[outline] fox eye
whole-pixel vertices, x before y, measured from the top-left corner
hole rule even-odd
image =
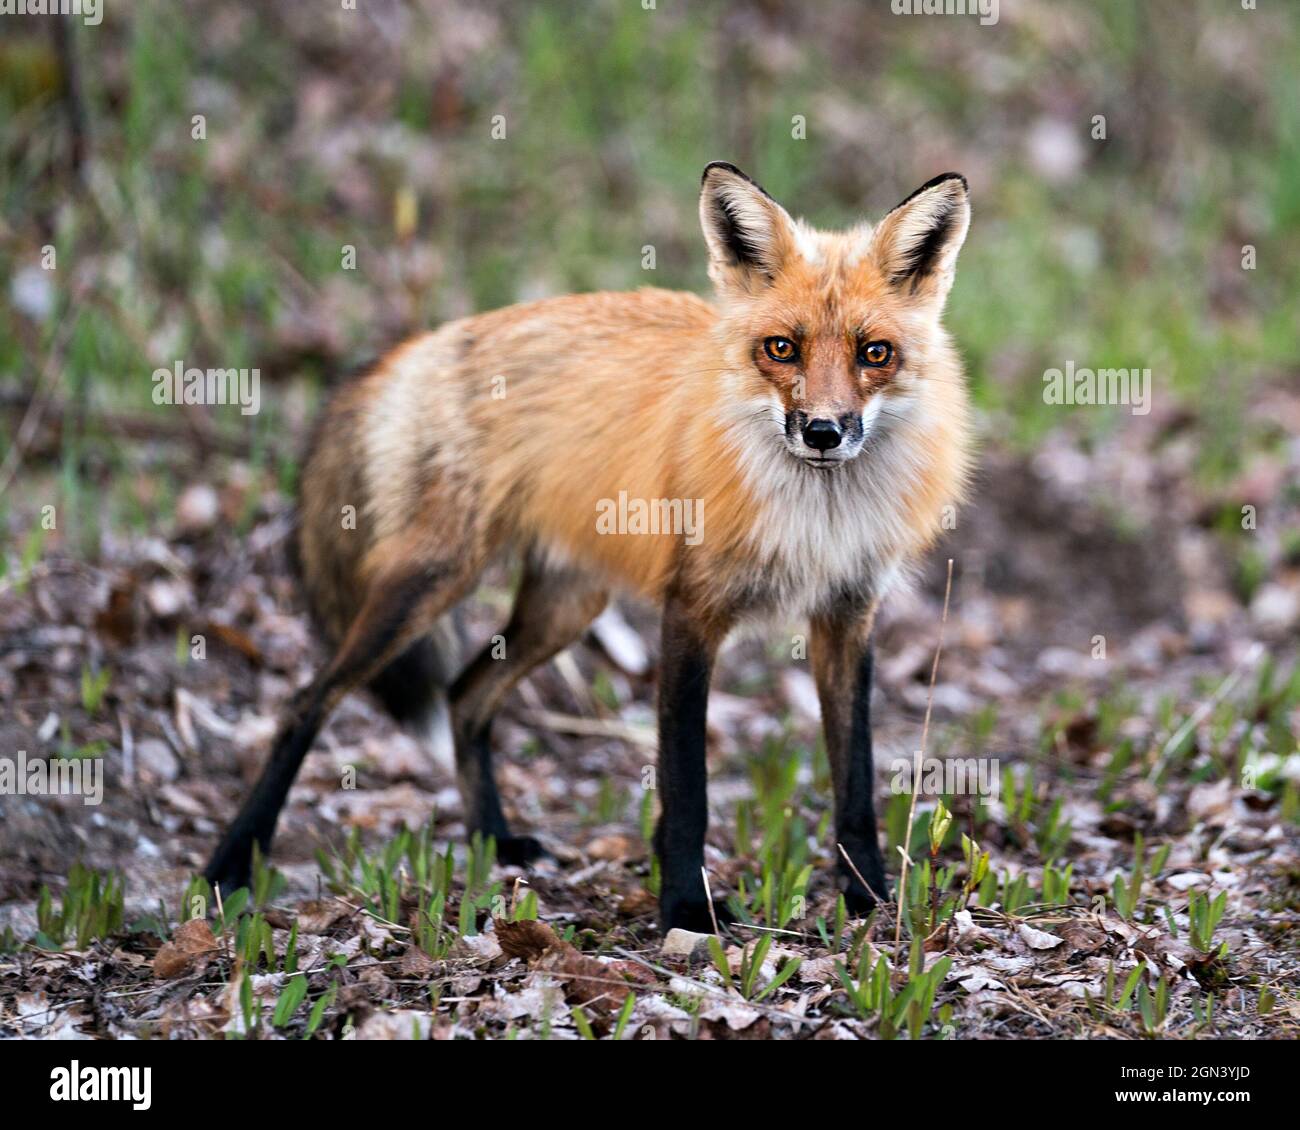
[[[774,336],[764,340],[764,350],[771,359],[783,363],[793,362],[798,356],[798,348],[793,342],[786,338]]]
[[[873,341],[863,346],[859,352],[859,360],[861,364],[870,367],[879,367],[888,363],[892,356],[892,346],[886,341]]]

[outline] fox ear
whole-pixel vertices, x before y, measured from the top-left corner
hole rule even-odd
[[[719,288],[738,287],[747,291],[759,290],[770,283],[792,250],[794,224],[787,212],[758,185],[739,169],[727,162],[712,162],[704,169],[700,202],[701,223],[709,252],[709,275]]]
[[[914,295],[932,297],[942,304],[952,283],[957,255],[966,237],[970,216],[967,181],[959,173],[946,173],[929,181],[891,211],[878,223],[872,238],[872,257],[892,285]]]

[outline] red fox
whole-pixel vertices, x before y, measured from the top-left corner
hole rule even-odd
[[[297,550],[307,602],[334,655],[287,711],[263,774],[206,867],[206,877],[228,889],[247,883],[254,842],[266,851],[297,768],[333,707],[348,691],[367,684],[399,720],[422,725],[447,703],[467,829],[495,837],[500,860],[522,864],[543,853],[537,839],[510,833],[493,776],[490,728],[499,704],[519,679],[577,639],[618,588],[651,597],[663,607],[657,716],[662,927],[711,928],[702,871],[706,822],[706,708],[711,671],[719,645],[739,621],[776,614],[806,616],[833,782],[835,836],[850,858],[838,863],[849,908],[863,913],[888,892],[874,823],[870,709],[872,623],[880,600],[935,538],[945,507],[960,499],[969,465],[969,407],[961,364],[940,319],[970,214],[966,179],[952,172],[929,181],[874,225],[825,234],[796,219],[733,164],[713,162],[704,169],[699,209],[717,301],[656,289],[557,297],[466,318],[407,341],[334,395],[318,427],[303,470]],[[459,670],[445,621],[494,558],[521,554],[524,574],[504,636]],[[612,499],[657,505],[666,519],[640,534],[610,527]]]

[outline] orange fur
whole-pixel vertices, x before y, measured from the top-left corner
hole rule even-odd
[[[302,545],[307,584],[316,603],[337,608],[335,637],[347,622],[346,605],[395,553],[426,561],[446,557],[477,570],[501,549],[529,547],[611,583],[657,599],[672,585],[698,593],[699,609],[815,612],[845,586],[866,587],[876,596],[935,538],[944,504],[958,500],[968,465],[968,407],[960,363],[938,320],[943,298],[891,283],[898,250],[879,247],[878,233],[903,227],[908,207],[902,206],[878,227],[827,235],[794,223],[772,201],[774,277],[756,279],[713,257],[719,301],[657,289],[558,297],[468,317],[406,342],[335,400],[304,475]],[[782,447],[779,414],[797,405],[789,373],[763,356],[761,342],[772,335],[799,336],[809,351],[801,398],[813,413],[825,404],[860,412],[878,400],[879,424],[859,458],[826,472],[802,465]],[[598,505],[624,492],[632,499],[703,499],[703,538],[691,547],[675,534],[615,535],[597,533]],[[896,359],[883,370],[860,370],[854,363],[854,336],[892,341]],[[357,506],[358,530],[342,531],[338,516],[342,505]],[[801,518],[826,525],[800,536]]]

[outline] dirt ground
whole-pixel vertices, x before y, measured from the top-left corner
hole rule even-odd
[[[1178,772],[1156,782],[1151,773],[1174,725],[1208,700],[1239,701],[1269,661],[1283,671],[1296,662],[1295,624],[1282,599],[1241,604],[1206,518],[1220,500],[1198,498],[1178,470],[1177,422],[1153,420],[1145,451],[1091,450],[1058,435],[1030,458],[988,448],[977,493],[918,585],[888,607],[878,634],[877,758],[882,809],[899,759],[918,748],[948,556],[957,563],[929,753],[990,757],[1019,776],[1033,769],[1039,801],[1061,800],[1074,886],[1068,906],[965,910],[947,928],[946,1028],[962,1036],[1127,1032],[1141,1017],[1089,1013],[1112,962],[1121,981],[1145,959],[1172,979],[1169,1033],[1195,1028],[1195,1003],[1213,989],[1235,1035],[1294,1035],[1300,1013],[1296,929],[1299,831],[1276,795],[1214,770],[1266,716],[1201,720]],[[125,876],[127,934],[79,952],[22,948],[0,960],[3,1023],[10,1032],[218,1034],[240,1023],[218,960],[175,982],[154,975],[163,926],[175,921],[183,889],[258,768],[281,704],[319,659],[285,567],[292,505],[275,490],[251,499],[236,466],[224,482],[191,484],[167,535],[109,545],[103,568],[50,559],[0,597],[0,695],[7,704],[1,745],[35,750],[54,735],[101,752],[108,771],[103,803],[7,797],[0,827],[0,923],[31,936],[41,885],[57,891],[74,860]],[[811,923],[833,917],[832,844],[816,830],[829,800],[808,753],[817,739],[816,696],[805,664],[791,657],[799,625],[749,631],[725,650],[711,704],[711,888],[721,910],[755,863],[735,850],[736,804],[753,795],[760,766],[789,755],[798,763],[793,802],[815,862],[806,915],[780,932],[768,962],[802,957],[802,967],[761,1004],[722,989],[716,972],[664,954],[647,885],[647,845],[638,830],[643,768],[652,763],[654,610],[626,602],[578,646],[527,680],[495,730],[504,795],[515,823],[540,835],[554,855],[526,873],[542,919],[559,931],[568,926],[638,994],[629,1030],[670,1035],[849,1037],[879,1029],[842,1007],[831,954]],[[331,1023],[383,1035],[397,1015],[439,1035],[537,1028],[538,1000],[546,1000],[548,1034],[575,1034],[569,1005],[592,994],[501,951],[493,924],[435,961],[401,931],[363,922],[356,898],[325,883],[315,852],[336,852],[353,829],[371,846],[432,818],[434,839],[456,844],[464,833],[452,773],[427,747],[395,729],[364,696],[352,696],[325,730],[291,795],[272,858],[287,880],[268,917],[285,928],[328,903],[312,952],[351,952]],[[1226,889],[1229,907],[1219,928],[1230,957],[1212,961],[1169,932],[1189,889]],[[1009,814],[981,826],[957,799],[956,816],[1008,874],[1040,875],[1044,854]],[[1150,889],[1150,911],[1121,918],[1110,898],[1112,875],[1132,867],[1137,835],[1173,849]],[[509,573],[504,565],[464,611],[466,642],[487,639],[508,611]],[[88,652],[114,674],[96,710],[85,709],[81,657]],[[1140,751],[1103,805],[1096,792],[1122,740]],[[891,949],[893,911],[881,909],[867,943]],[[1273,586],[1295,598],[1296,565],[1279,558]],[[1296,517],[1286,500],[1277,471],[1272,520]],[[1120,536],[1110,508],[1118,497],[1135,520]],[[285,974],[266,971],[254,978],[272,1000]],[[255,519],[238,537],[227,520],[252,506]],[[205,637],[206,658],[180,661],[196,634]],[[517,895],[515,869],[498,869],[504,891]],[[1296,399],[1277,393],[1274,409],[1300,413]],[[426,1007],[430,985],[444,990],[436,1009]]]

